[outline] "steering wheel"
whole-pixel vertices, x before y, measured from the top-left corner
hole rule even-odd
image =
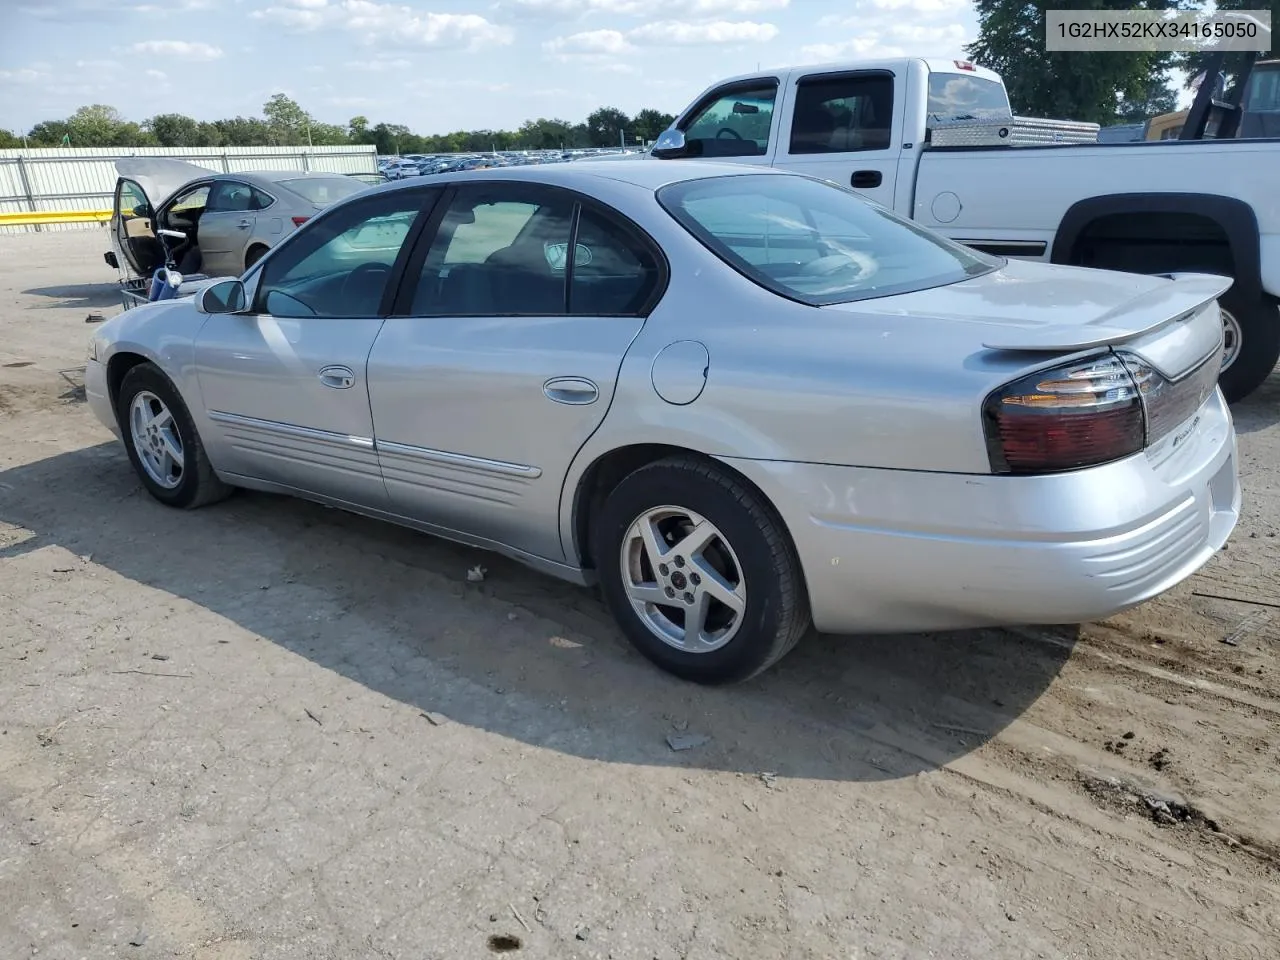
[[[717,139],[723,138],[726,133],[731,137],[738,140],[742,140],[743,138],[738,132],[728,127],[722,127],[716,134]]]
[[[361,307],[365,304],[350,302],[353,295],[358,298],[363,292],[357,284],[367,283],[367,279],[378,273],[383,274],[382,280],[385,285],[385,277],[390,274],[390,268],[385,264],[377,262],[367,262],[361,264],[351,271],[344,279],[339,292],[339,301],[349,307]],[[374,304],[372,309],[375,313],[379,304]]]
[[[855,252],[824,256],[805,263],[800,272],[805,276],[817,278],[828,278],[851,269],[857,272],[849,279],[848,283],[859,283],[873,277],[879,271],[879,264],[874,258]]]

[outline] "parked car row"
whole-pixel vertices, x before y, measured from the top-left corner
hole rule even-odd
[[[411,154],[393,157],[379,157],[379,170],[392,180],[410,177],[472,170],[556,163],[582,159],[592,159],[629,152],[618,148],[593,148],[589,149],[557,150],[502,151],[472,154]]]

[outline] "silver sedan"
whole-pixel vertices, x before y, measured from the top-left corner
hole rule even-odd
[[[98,328],[91,343],[85,383],[94,412],[120,438],[147,491],[164,504],[188,508],[217,502],[238,487],[297,495],[499,552],[569,581],[598,584],[627,638],[662,668],[700,683],[742,681],[777,661],[807,632],[896,632],[1018,623],[1071,623],[1104,617],[1146,601],[1190,576],[1229,538],[1240,509],[1235,430],[1215,378],[1223,345],[1217,299],[1230,280],[1204,275],[1157,278],[992,258],[925,231],[842,187],[801,175],[705,162],[677,165],[648,160],[512,168],[388,184],[329,207],[237,279],[214,281],[191,297],[131,309]]]

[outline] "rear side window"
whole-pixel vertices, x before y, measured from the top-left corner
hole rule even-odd
[[[578,223],[575,259],[570,287],[569,307],[571,315],[630,316],[641,313],[655,295],[661,283],[662,267],[652,246],[633,231],[612,219],[607,220],[591,210],[583,208]]]
[[[1013,113],[1003,84],[988,79],[962,74],[932,72],[929,78],[927,109],[930,120],[977,120],[1009,117]]]
[[[842,187],[829,182],[790,174],[750,174],[696,179],[671,184],[658,190],[658,201],[678,222],[725,262],[751,280],[784,297],[815,306],[892,295],[946,285],[993,270],[1002,262],[935,235]]]
[[[866,73],[852,75],[804,78],[797,87],[789,150],[791,154],[839,153],[889,149],[891,141],[894,79],[889,73]]]
[[[279,181],[280,185],[310,202],[319,206],[325,206],[364,190],[364,185],[352,178],[340,176],[333,177],[313,177],[293,179]]]

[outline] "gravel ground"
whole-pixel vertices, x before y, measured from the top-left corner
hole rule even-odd
[[[162,508],[143,493],[120,446],[90,416],[79,387],[90,309],[117,310],[104,230],[0,237],[0,898],[0,957],[249,960],[389,958],[865,958],[1272,958],[1280,941],[1280,538],[1280,374],[1237,411],[1246,512],[1227,549],[1180,589],[1122,617],[1081,627],[808,640],[766,677],[726,690],[700,690],[662,675],[628,649],[594,596],[490,556],[311,504],[251,493],[191,514]],[[666,739],[683,733],[711,739],[679,752]],[[489,568],[484,583],[466,582],[475,562]]]

